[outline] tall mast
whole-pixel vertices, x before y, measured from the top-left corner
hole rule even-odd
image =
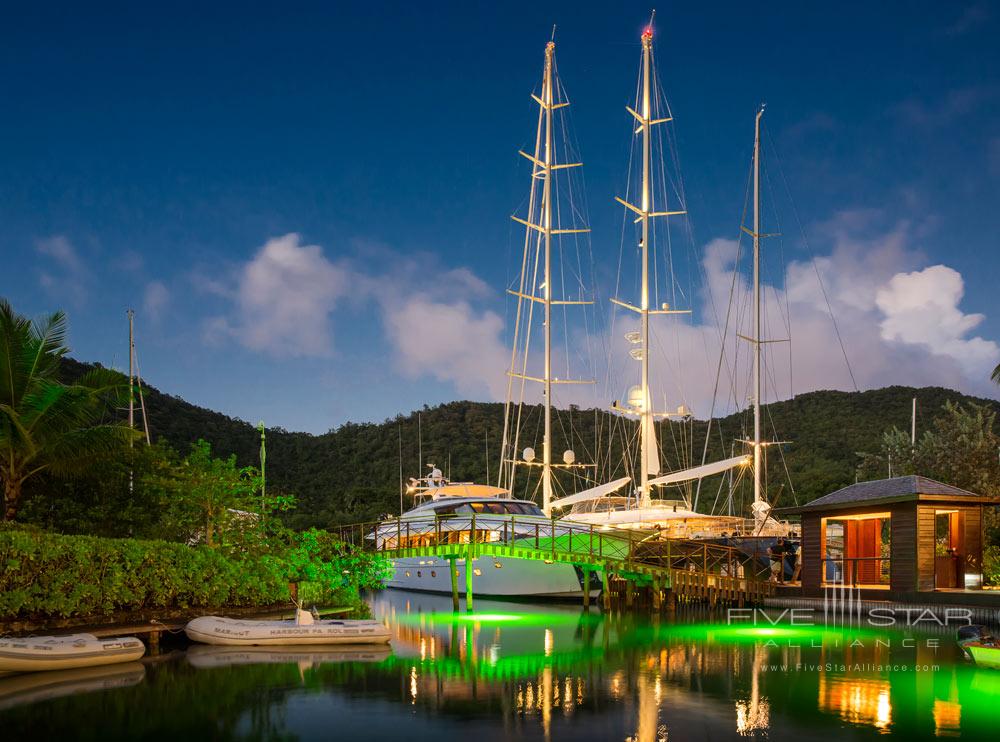
[[[552,490],[551,394],[552,390],[551,359],[552,352],[551,339],[551,284],[551,241],[552,235],[551,178],[554,155],[552,117],[553,105],[552,73],[555,45],[553,40],[546,44],[543,84],[543,107],[545,115],[545,143],[543,153],[544,172],[542,210],[542,224],[544,232],[544,288],[542,297],[544,304],[544,424],[542,478],[543,500],[542,509],[547,515],[551,510]]]
[[[673,120],[669,115],[655,119],[654,103],[655,88],[652,41],[652,19],[642,35],[642,61],[640,99],[636,102],[640,112],[626,106],[627,110],[640,125],[635,131],[642,134],[642,156],[640,202],[637,206],[617,197],[617,201],[636,214],[635,222],[640,224],[641,272],[640,300],[638,306],[612,298],[613,303],[637,313],[640,318],[640,333],[627,333],[627,339],[640,346],[631,353],[641,363],[641,381],[638,400],[630,399],[629,408],[616,408],[639,418],[640,432],[639,495],[643,506],[650,503],[650,474],[659,474],[659,451],[655,433],[655,421],[657,417],[668,418],[673,414],[653,411],[650,387],[650,315],[687,313],[686,310],[673,310],[666,304],[656,308],[650,308],[650,218],[685,214],[684,210],[655,211],[652,183],[652,151],[651,132],[652,126]]]
[[[554,377],[552,362],[552,306],[592,304],[592,301],[553,297],[553,237],[587,233],[590,228],[577,226],[565,228],[558,224],[559,212],[552,207],[557,195],[553,179],[557,171],[582,166],[582,162],[558,162],[554,111],[570,105],[569,100],[560,100],[560,89],[556,81],[555,43],[551,40],[546,44],[541,93],[531,97],[540,106],[534,154],[519,151],[520,155],[532,163],[532,179],[527,218],[511,215],[513,220],[525,226],[525,243],[519,290],[507,290],[518,299],[518,312],[515,324],[508,389],[508,399],[501,450],[511,452],[509,486],[513,486],[514,457],[519,433],[520,410],[515,423],[508,417],[511,405],[512,381],[521,380],[523,401],[523,381],[541,382],[543,392],[543,431],[541,472],[542,508],[548,515],[553,498],[553,470],[562,466],[579,466],[567,460],[566,465],[554,464],[552,460],[552,390],[556,384],[590,383],[586,381]],[[527,374],[528,352],[535,303],[541,305],[543,324],[543,367],[541,377]],[[524,462],[534,466],[532,453]],[[519,344],[523,340],[523,354],[519,356]],[[514,443],[508,448],[511,435]],[[522,311],[525,316],[522,331]]]
[[[754,256],[753,277],[753,302],[754,306],[753,335],[754,360],[753,375],[753,384],[754,438],[753,442],[754,512],[758,516],[762,515],[761,504],[764,500],[762,492],[762,460],[761,415],[762,379],[761,370],[761,302],[760,279],[760,239],[761,235],[760,212],[760,124],[764,109],[763,104],[755,117],[755,133],[753,163],[754,210],[753,215],[753,252]]]
[[[650,26],[642,35],[643,64],[642,101],[642,139],[641,238],[642,257],[641,294],[641,329],[642,341],[641,371],[642,403],[640,418],[641,465],[640,493],[644,504],[650,500],[649,483],[650,463],[658,453],[653,435],[653,426],[649,380],[650,345],[649,340],[649,215],[651,208],[651,193],[650,172],[651,158],[650,135],[650,84],[652,41],[652,30]]]

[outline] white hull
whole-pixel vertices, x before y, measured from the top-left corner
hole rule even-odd
[[[567,598],[582,598],[583,592],[577,571],[571,564],[557,563],[548,564],[542,561],[483,556],[473,560],[473,596]],[[386,586],[392,588],[438,593],[451,593],[450,565],[447,559],[411,557],[393,560],[394,575],[387,581]],[[464,596],[465,588],[465,559],[457,559],[458,591]],[[599,595],[599,590],[591,589],[591,596]]]
[[[145,647],[141,641],[134,637],[99,639],[88,633],[64,636],[44,636],[0,640],[0,672],[20,672],[62,670],[114,664],[139,660],[145,653]]]
[[[192,620],[185,627],[186,636],[193,641],[205,644],[228,646],[288,645],[382,644],[387,643],[391,637],[389,630],[379,622],[366,620],[316,621],[311,624],[297,624],[293,621],[271,621],[237,620],[214,616],[204,616]]]

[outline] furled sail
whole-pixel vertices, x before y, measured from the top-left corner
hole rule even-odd
[[[619,489],[630,481],[630,477],[624,477],[605,484],[600,485],[554,501],[550,504],[554,508],[559,508],[571,505],[576,503],[599,498],[610,494]]]
[[[667,475],[650,480],[649,485],[661,485],[676,484],[702,478],[727,471],[740,466],[749,465],[752,461],[749,456],[743,455],[700,466],[674,472]]]
[[[644,416],[644,424],[646,427],[646,445],[643,452],[644,452],[646,460],[644,464],[649,475],[658,475],[660,472],[660,461],[658,441],[656,435],[656,430],[653,415],[649,414]]]

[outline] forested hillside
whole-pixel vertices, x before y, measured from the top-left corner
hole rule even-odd
[[[267,485],[299,496],[294,526],[321,525],[376,517],[399,509],[400,468],[405,477],[417,476],[421,451],[424,464],[432,461],[455,480],[486,481],[488,466],[491,480],[496,479],[498,444],[502,434],[503,404],[460,401],[425,409],[416,412],[380,423],[347,423],[320,436],[274,428],[267,430]],[[973,398],[944,388],[891,387],[859,393],[818,391],[767,406],[767,434],[788,443],[768,448],[768,498],[781,505],[807,501],[854,481],[860,453],[877,451],[882,434],[894,426],[909,430],[912,398],[918,399],[918,426],[927,426],[947,401],[980,403],[1000,409],[1000,402]],[[192,404],[146,386],[146,403],[152,436],[184,452],[200,437],[209,441],[218,455],[235,454],[242,465],[258,462],[259,434],[251,424]],[[555,427],[554,458],[560,461],[563,449],[573,447],[579,461],[597,461],[601,478],[629,474],[620,464],[623,441],[633,435],[634,423],[624,422],[601,410],[561,410]],[[692,424],[662,423],[659,433],[666,469],[700,462],[707,424],[698,420]],[[713,422],[707,460],[725,457],[748,433],[750,422],[745,412]],[[525,409],[519,449],[532,445],[540,454],[539,411]],[[717,480],[703,482],[698,509],[711,511],[721,484]],[[516,489],[518,496],[533,495],[537,480],[525,474]],[[66,377],[76,377],[87,367],[68,358],[63,364]],[[745,506],[750,492],[745,481],[735,495],[737,507]]]

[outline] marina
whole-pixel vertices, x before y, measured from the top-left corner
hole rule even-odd
[[[0,287],[0,727],[4,740],[476,740],[595,741],[985,739],[995,736],[1000,686],[1000,338],[995,302],[992,214],[1000,176],[1000,12],[979,0],[898,8],[845,1],[832,15],[812,6],[602,7],[588,3],[260,6],[16,9],[0,67],[6,114],[0,121],[0,214],[6,227]]]

